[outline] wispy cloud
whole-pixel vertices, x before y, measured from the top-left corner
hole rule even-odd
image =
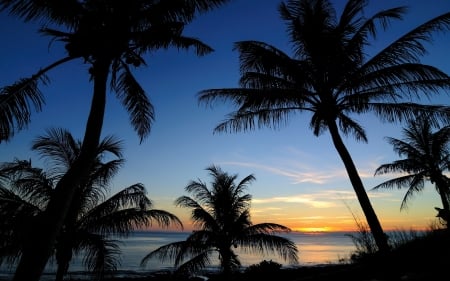
[[[256,163],[246,162],[222,162],[221,164],[237,166],[244,167],[248,167],[263,170],[269,172],[273,174],[283,176],[289,178],[293,184],[306,183],[324,184],[331,181],[337,178],[344,178],[346,175],[345,171],[340,170],[328,171],[311,171],[313,170],[305,167],[301,168],[305,171],[291,168],[280,168]]]
[[[299,162],[294,162],[291,160],[287,160],[283,163],[279,163],[275,165],[267,165],[253,162],[229,161],[221,162],[221,165],[228,165],[251,168],[262,170],[276,175],[289,178],[292,184],[310,183],[317,184],[326,184],[335,181],[348,179],[348,175],[345,169],[341,167],[337,168],[327,168],[323,166],[319,167]],[[370,163],[369,168],[359,170],[359,174],[361,178],[373,178],[374,176],[373,172],[377,166],[375,163]]]
[[[288,204],[299,203],[308,205],[315,208],[330,208],[338,206],[338,202],[342,203],[342,201],[349,200],[354,200],[355,196],[353,192],[347,191],[329,190],[321,191],[321,192],[305,194],[300,194],[288,196],[281,196],[266,198],[252,198],[252,204],[264,204],[281,203]]]

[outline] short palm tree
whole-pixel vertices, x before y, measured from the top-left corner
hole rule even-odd
[[[449,121],[450,109],[443,106],[426,105],[410,102],[412,98],[428,97],[450,88],[450,80],[448,75],[435,67],[420,63],[419,59],[426,51],[423,43],[429,41],[433,32],[450,29],[450,13],[446,13],[420,25],[396,40],[376,54],[369,57],[365,49],[379,32],[379,25],[386,30],[391,20],[401,19],[406,10],[404,6],[386,9],[369,16],[363,11],[369,1],[348,0],[340,16],[336,17],[336,12],[329,0],[288,0],[279,4],[280,17],[287,23],[287,30],[293,51],[292,56],[273,46],[259,41],[241,41],[235,43],[235,49],[239,52],[241,76],[239,88],[210,89],[199,92],[199,102],[211,105],[217,101],[229,101],[238,108],[215,128],[215,132],[246,131],[265,126],[278,127],[285,124],[293,114],[309,113],[311,117],[309,124],[315,136],[319,136],[328,131],[335,147],[347,171],[349,178],[380,252],[389,251],[388,241],[370,201],[350,153],[341,137],[350,135],[359,141],[368,142],[364,129],[353,117],[358,114],[373,113],[383,121],[397,122],[421,112],[434,122],[440,119]]]
[[[153,220],[162,226],[168,226],[173,223],[182,226],[181,222],[175,215],[162,210],[152,209],[152,202],[146,195],[146,188],[140,183],[127,187],[107,198],[110,182],[123,162],[121,155],[121,143],[110,136],[101,142],[98,149],[98,155],[88,178],[86,178],[76,191],[75,197],[54,248],[54,256],[57,263],[57,269],[56,280],[62,280],[68,269],[73,256],[79,254],[84,255],[84,263],[88,269],[94,271],[99,280],[106,271],[117,269],[120,251],[118,241],[110,238],[125,238],[134,230],[144,227],[149,227]],[[45,159],[49,160],[50,168],[46,171],[31,166],[31,161],[17,161],[3,164],[0,170],[3,180],[0,189],[0,207],[2,244],[0,250],[0,257],[10,263],[16,263],[29,239],[28,233],[40,225],[35,225],[35,218],[43,213],[55,190],[54,188],[61,177],[75,160],[80,150],[81,142],[75,140],[69,132],[60,129],[49,131],[48,135],[36,139],[33,146]],[[102,161],[109,153],[120,158],[106,161]]]
[[[159,49],[174,47],[181,49],[193,48],[200,57],[212,51],[211,47],[194,38],[184,36],[183,31],[185,26],[193,21],[197,15],[218,7],[229,0],[193,0],[171,1],[140,0],[130,1],[69,0],[63,1],[5,0],[0,0],[0,11],[5,11],[26,21],[37,21],[43,24],[41,32],[52,37],[52,41],[59,41],[65,44],[67,56],[39,70],[36,74],[9,87],[3,88],[0,101],[1,110],[0,133],[5,134],[1,139],[7,139],[14,130],[13,125],[19,125],[17,129],[29,121],[28,115],[21,116],[23,112],[29,113],[28,108],[17,103],[21,101],[35,101],[35,105],[39,106],[41,102],[37,86],[49,71],[66,62],[74,60],[80,60],[89,66],[89,79],[93,81],[93,91],[91,105],[81,149],[77,159],[55,187],[55,193],[41,218],[42,226],[36,231],[33,246],[24,251],[16,273],[15,281],[27,280],[32,281],[38,280],[46,264],[57,235],[61,228],[76,189],[82,179],[88,175],[95,157],[101,134],[106,103],[106,96],[108,83],[129,114],[131,123],[141,140],[148,136],[154,116],[153,107],[143,89],[132,74],[133,69],[145,65],[144,55]],[[3,101],[9,97],[8,102]]]
[[[283,225],[271,223],[252,224],[250,218],[250,207],[251,195],[244,193],[245,187],[256,179],[251,174],[236,184],[237,175],[230,175],[216,166],[211,166],[207,168],[212,178],[211,189],[208,189],[207,184],[201,181],[192,181],[184,188],[188,193],[192,193],[194,197],[182,196],[175,201],[178,206],[191,209],[191,218],[198,229],[193,231],[185,241],[175,242],[161,247],[146,255],[142,261],[142,266],[151,258],[174,261],[177,268],[177,272],[187,274],[193,273],[211,264],[211,258],[214,253],[218,253],[222,273],[227,276],[240,266],[240,261],[233,248],[240,247],[249,252],[278,254],[284,259],[297,264],[297,249],[294,243],[288,239],[274,234],[278,232],[287,232],[291,230]]]
[[[438,193],[439,193],[444,211],[441,214],[447,226],[450,212],[449,199],[450,201],[450,182],[445,173],[450,170],[450,126],[444,126],[433,132],[433,128],[426,118],[418,118],[409,121],[407,126],[403,130],[403,140],[390,137],[386,137],[388,142],[399,156],[404,158],[390,163],[380,165],[375,171],[375,175],[381,175],[389,173],[403,173],[399,177],[389,180],[377,185],[372,189],[378,189],[383,188],[388,189],[399,188],[397,189],[407,188],[407,191],[401,203],[400,210],[406,208],[408,203],[414,195],[422,191],[425,186],[425,182],[429,181],[434,184]]]

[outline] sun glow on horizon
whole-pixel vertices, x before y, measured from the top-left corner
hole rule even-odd
[[[295,228],[291,229],[294,231],[301,232],[311,233],[320,232],[328,232],[335,231],[335,230],[329,227],[297,227],[299,228]]]

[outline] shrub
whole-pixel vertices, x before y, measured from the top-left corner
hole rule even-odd
[[[252,274],[261,274],[272,273],[276,272],[280,270],[282,266],[280,263],[274,262],[272,260],[268,261],[264,260],[257,264],[251,265],[245,270],[245,273]]]

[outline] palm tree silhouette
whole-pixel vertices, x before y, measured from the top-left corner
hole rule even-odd
[[[276,128],[286,123],[293,114],[310,113],[311,117],[309,124],[315,136],[319,136],[328,131],[345,168],[379,250],[384,252],[389,250],[388,241],[370,201],[352,158],[341,136],[353,136],[356,140],[367,142],[367,137],[363,127],[353,119],[355,114],[372,113],[384,121],[393,123],[422,112],[433,122],[440,119],[449,120],[450,109],[444,106],[426,105],[410,102],[412,98],[430,97],[450,87],[449,75],[434,67],[420,63],[419,58],[426,50],[423,43],[429,41],[433,32],[450,29],[450,13],[446,13],[420,25],[396,40],[372,57],[367,57],[365,49],[378,32],[378,23],[384,29],[388,27],[391,20],[401,19],[406,10],[404,6],[381,11],[367,18],[363,12],[369,1],[348,0],[339,18],[330,1],[302,0],[290,0],[279,4],[279,12],[286,25],[293,51],[292,57],[276,47],[257,41],[241,41],[235,43],[235,49],[239,52],[241,76],[239,88],[207,89],[199,93],[199,102],[210,105],[217,101],[229,101],[238,108],[215,128],[214,132],[245,131],[266,126]]]
[[[441,214],[447,226],[450,212],[449,202],[450,198],[449,180],[445,173],[449,171],[450,165],[450,126],[444,126],[433,132],[433,128],[430,123],[426,118],[418,118],[409,121],[407,125],[403,130],[403,140],[387,137],[388,144],[392,145],[393,149],[402,159],[381,165],[375,170],[375,175],[381,175],[389,173],[405,173],[398,177],[384,182],[372,188],[377,189],[383,188],[388,189],[398,188],[399,189],[406,188],[408,189],[401,203],[400,210],[407,208],[408,202],[412,199],[414,195],[422,191],[425,187],[425,182],[429,181],[434,184],[441,199],[443,208]]]
[[[41,226],[35,234],[33,246],[24,251],[16,272],[15,281],[27,280],[37,281],[46,264],[57,235],[61,228],[76,189],[82,179],[86,177],[95,158],[102,131],[108,80],[112,89],[129,114],[131,123],[141,140],[149,135],[154,116],[153,107],[143,89],[132,74],[132,69],[145,65],[144,55],[155,50],[173,47],[180,49],[194,48],[197,55],[202,56],[212,51],[211,47],[194,38],[184,36],[183,31],[185,26],[194,20],[195,16],[224,4],[228,0],[138,1],[115,1],[79,0],[57,1],[9,0],[0,2],[0,11],[6,11],[27,21],[38,20],[44,25],[41,32],[52,37],[52,41],[59,41],[65,44],[67,56],[43,68],[25,81],[26,87],[13,87],[20,100],[38,96],[38,81],[42,80],[49,71],[66,62],[78,59],[89,65],[89,74],[93,84],[93,93],[91,105],[81,149],[77,159],[55,187],[55,193],[42,216]],[[15,111],[8,111],[8,116],[14,120],[1,125],[21,124],[30,120],[20,118]],[[49,28],[52,24],[62,29]],[[2,128],[6,133],[14,131],[11,127],[9,131]],[[12,96],[9,91],[4,96]],[[31,91],[35,95],[30,95],[27,91]],[[24,111],[28,108],[18,108]]]
[[[182,196],[175,200],[177,206],[191,209],[191,217],[196,228],[185,241],[180,241],[165,245],[155,250],[144,257],[141,264],[145,265],[147,261],[153,258],[158,258],[163,261],[167,260],[174,261],[178,273],[192,274],[210,264],[213,253],[218,253],[222,274],[228,276],[242,264],[233,249],[239,247],[248,252],[277,254],[284,259],[292,263],[297,263],[297,249],[294,243],[286,238],[274,234],[278,232],[287,232],[291,230],[283,225],[272,223],[263,223],[252,225],[250,217],[250,208],[251,194],[243,194],[246,187],[256,179],[252,174],[236,183],[237,175],[230,175],[214,165],[207,168],[212,178],[211,189],[208,189],[207,184],[199,180],[190,182],[185,188],[188,193],[192,193],[193,197]]]
[[[108,197],[110,182],[124,161],[121,157],[121,143],[110,136],[101,141],[97,151],[97,156],[88,177],[84,179],[76,191],[75,196],[54,247],[54,255],[57,265],[56,280],[62,280],[74,255],[84,255],[84,265],[96,274],[97,279],[101,279],[107,271],[115,270],[118,264],[120,251],[119,242],[113,238],[125,238],[134,230],[152,225],[152,220],[164,227],[174,224],[182,226],[181,221],[174,215],[163,210],[152,209],[153,202],[147,197],[145,186],[139,183],[131,185]],[[30,161],[19,160],[1,165],[2,183],[0,187],[0,214],[2,223],[0,229],[2,240],[0,258],[14,265],[27,245],[30,237],[36,228],[35,219],[42,214],[54,193],[56,184],[76,159],[81,147],[81,142],[75,140],[68,131],[60,129],[48,130],[48,135],[37,138],[32,147],[51,165],[48,170],[33,168]],[[103,162],[109,153],[119,158]]]

